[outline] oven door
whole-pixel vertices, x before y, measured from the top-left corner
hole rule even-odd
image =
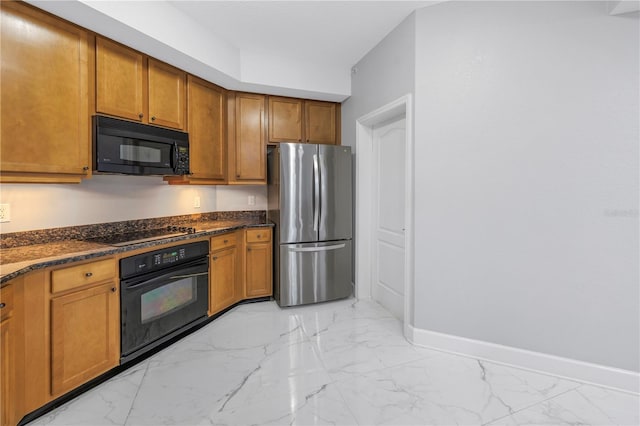
[[[208,302],[208,256],[204,258],[151,274],[147,274],[121,281],[121,361],[125,362],[155,347],[207,318]]]

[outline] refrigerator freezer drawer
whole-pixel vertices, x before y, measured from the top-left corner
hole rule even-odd
[[[353,291],[351,280],[352,274],[352,261],[351,240],[344,240],[340,241],[299,244],[280,244],[280,272],[276,300],[280,306],[291,306],[314,303],[349,297]]]

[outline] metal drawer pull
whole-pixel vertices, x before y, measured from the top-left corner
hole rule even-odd
[[[6,303],[2,302],[4,303],[0,303],[0,309],[4,308],[6,307]]]
[[[170,279],[174,279],[187,278],[202,276],[208,275],[208,272],[203,272],[205,273],[200,273],[181,275],[171,276]],[[215,261],[215,258],[214,259]]]
[[[115,293],[117,290],[114,286],[112,289],[111,287],[111,291]]]
[[[86,274],[85,272],[85,277],[91,277],[93,275],[92,272],[87,272]]]

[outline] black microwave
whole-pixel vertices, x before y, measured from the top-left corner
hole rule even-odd
[[[96,115],[92,119],[93,129],[93,154],[94,161],[93,168],[95,172],[140,175],[182,175],[189,174],[189,141],[187,133],[153,126]]]

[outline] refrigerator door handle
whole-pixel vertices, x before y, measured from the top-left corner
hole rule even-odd
[[[320,181],[319,166],[318,155],[314,153],[313,158],[314,187],[314,203],[313,210],[314,208],[313,217],[313,230],[318,232],[319,225],[320,213],[319,215],[320,202]]]
[[[340,249],[345,247],[344,243],[340,244],[338,244],[329,246],[313,247],[307,247],[289,248],[289,251],[296,252],[318,252],[334,250]]]

